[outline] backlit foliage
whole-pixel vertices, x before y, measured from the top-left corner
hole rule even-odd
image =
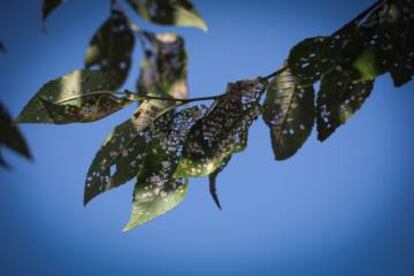
[[[292,48],[283,66],[273,74],[229,83],[224,93],[218,96],[190,99],[187,81],[187,55],[183,38],[177,34],[169,33],[157,34],[143,30],[128,18],[122,6],[132,7],[144,20],[163,25],[190,26],[206,30],[207,26],[194,6],[187,0],[112,0],[109,17],[93,36],[89,44],[85,60],[86,70],[78,70],[45,84],[24,108],[17,121],[21,123],[47,123],[62,124],[97,121],[134,102],[140,103],[133,115],[109,134],[95,156],[87,174],[84,200],[85,204],[100,194],[136,179],[131,217],[124,230],[130,230],[176,207],[185,197],[190,178],[208,176],[210,192],[217,206],[221,208],[217,193],[216,181],[219,174],[227,165],[235,153],[241,152],[247,147],[249,128],[260,115],[269,127],[272,147],[276,160],[284,160],[293,156],[305,143],[316,123],[319,140],[324,141],[341,125],[347,122],[371,95],[376,78],[386,73],[390,74],[396,87],[410,81],[414,73],[414,0],[383,0],[375,3],[333,34],[305,39]],[[136,92],[116,92],[128,77],[135,40],[139,41],[143,52]],[[44,19],[64,1],[44,1],[43,13]],[[29,157],[23,146],[10,145],[1,135],[0,145],[6,145]],[[209,106],[188,105],[202,100],[213,100]],[[6,113],[2,111],[3,121],[11,122]],[[18,135],[12,128],[9,132]]]

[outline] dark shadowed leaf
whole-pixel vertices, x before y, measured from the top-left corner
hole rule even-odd
[[[207,31],[207,25],[201,17],[190,1],[186,0],[126,0],[138,14],[144,19],[157,24],[195,27],[199,28],[204,31]]]
[[[314,89],[312,85],[308,86],[301,86],[288,68],[282,73],[273,79],[268,88],[263,110],[263,118],[271,130],[271,136],[273,151],[277,160],[284,160],[289,158],[295,154],[303,145],[311,133],[315,121],[314,94]]]
[[[216,182],[218,175],[222,172],[229,162],[231,158],[231,155],[224,160],[223,161],[221,165],[212,173],[209,176],[209,191],[215,203],[220,210],[222,209],[217,192]]]
[[[0,40],[0,51],[1,53],[5,53],[6,51],[6,47]]]
[[[347,71],[338,66],[335,70],[329,73],[322,79],[320,92],[319,92],[317,104],[317,117],[318,139],[322,141],[328,138],[340,125],[345,124],[350,117],[353,116],[356,111],[359,110],[365,101],[369,96],[373,88],[373,80],[360,80],[356,81],[353,77],[352,71]]]
[[[197,122],[192,128],[188,136],[183,152],[183,157],[176,172],[176,176],[181,177],[199,177],[209,175],[218,169],[224,160],[233,154],[244,150],[247,144],[248,132],[250,126],[260,113],[260,107],[259,100],[264,90],[265,86],[262,80],[258,78],[257,79],[240,81],[228,84],[226,94],[217,100],[210,108],[206,116]]]
[[[114,91],[115,87],[106,74],[100,71],[78,70],[80,71],[74,71],[55,80],[49,82],[43,86],[24,108],[16,121],[18,123],[49,123],[62,124],[76,122],[87,122],[94,121],[109,115],[127,105],[131,102],[128,95],[122,98],[117,98]]]
[[[31,154],[26,142],[24,138],[17,127],[14,125],[9,113],[8,112],[0,101],[0,149],[3,145],[11,149],[17,153],[31,160]],[[3,166],[7,166],[7,163],[1,158]]]
[[[85,62],[86,69],[98,69],[104,71],[111,77],[119,88],[127,78],[131,65],[131,57],[134,46],[134,35],[127,18],[123,12],[118,10],[113,10],[111,15],[97,31],[94,35],[90,42],[86,53]]]
[[[109,134],[104,143],[96,155],[88,171],[85,187],[84,204],[86,204],[93,198],[101,193],[105,192],[122,184],[135,177],[143,165],[143,161],[146,157],[147,153],[147,144],[154,137],[163,134],[154,128],[154,121],[158,119],[162,125],[164,120],[168,120],[168,116],[161,116],[169,111],[169,109],[161,108],[158,113],[154,113],[150,116],[135,116],[118,126]]]
[[[156,137],[163,136],[163,128],[170,128],[170,119],[177,102],[162,100],[147,100],[142,102],[132,118],[119,126],[109,135],[104,144],[97,154],[88,172],[85,189],[85,204],[97,195],[120,185],[135,177],[143,165],[143,160],[147,157],[149,142]],[[154,35],[147,32],[146,36],[149,41],[149,48],[145,51],[146,55],[142,64],[138,86],[140,90],[154,96],[186,98],[188,94],[186,75],[187,71],[186,55],[182,39],[173,34]],[[163,126],[157,129],[154,125]]]
[[[171,96],[179,99],[188,97],[187,74],[187,55],[183,38],[177,34],[169,33],[156,34],[145,32],[143,37],[147,43],[144,53],[144,58],[141,63],[141,70],[137,85],[137,90],[143,93],[154,96]]]
[[[44,24],[49,15],[64,2],[66,1],[64,0],[43,0],[42,13],[42,23]]]

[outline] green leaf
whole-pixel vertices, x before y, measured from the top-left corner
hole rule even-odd
[[[272,80],[268,88],[263,110],[263,118],[269,127],[271,135],[272,145],[276,160],[284,160],[289,158],[295,154],[303,145],[311,133],[315,121],[314,94],[314,89],[312,85],[308,86],[301,86],[295,76],[292,75],[291,71],[287,69]]]
[[[191,27],[196,27],[204,31],[207,31],[207,25],[201,17],[199,13],[194,7],[190,1],[186,0],[126,0],[131,6],[144,20],[161,25],[171,25]]]
[[[57,8],[63,3],[66,1],[64,0],[43,0],[42,11],[42,23],[44,24],[49,15]]]
[[[143,166],[137,176],[137,182],[134,193],[133,208],[130,221],[124,230],[127,231],[152,219],[168,211],[177,205],[184,197],[187,186],[187,180],[174,178],[174,173],[180,160],[183,144],[191,127],[198,119],[204,115],[205,110],[196,106],[182,110],[173,115],[170,123],[166,120],[161,124],[157,124],[157,129],[163,129],[164,135],[153,136],[148,145],[147,155]]]
[[[89,169],[85,187],[84,203],[86,204],[97,195],[123,184],[137,175],[147,154],[148,143],[153,137],[162,135],[161,129],[157,130],[154,125],[163,125],[163,129],[168,127],[171,114],[178,102],[163,100],[147,100],[142,102],[132,118],[114,129],[98,152]],[[183,41],[178,35],[172,34],[155,35],[146,33],[149,44],[141,69],[138,87],[143,91],[152,96],[187,98],[188,90],[186,82],[187,70],[187,61]]]
[[[32,159],[30,151],[24,138],[18,128],[14,125],[9,113],[0,101],[0,147],[4,145],[5,146],[11,149],[17,153],[27,158],[28,159]],[[1,162],[4,167],[8,164],[1,158],[3,162]]]
[[[152,105],[159,102],[150,101],[143,103],[134,116],[117,127],[109,134],[101,148],[97,153],[88,171],[85,187],[84,202],[85,205],[94,197],[113,188],[117,187],[136,176],[143,165],[143,161],[146,157],[148,148],[147,143],[156,136],[161,134],[155,127],[154,122],[159,119],[161,125],[163,120],[168,120],[168,116],[162,116],[174,107],[168,108]]]
[[[176,173],[176,177],[199,177],[208,175],[217,170],[225,159],[237,152],[243,151],[246,146],[249,127],[260,113],[260,106],[259,101],[265,87],[262,79],[258,78],[251,80],[245,80],[228,84],[226,94],[217,100],[210,108],[206,116],[198,121],[191,129],[184,147],[183,156]]]
[[[365,101],[369,96],[373,88],[373,80],[356,81],[353,76],[352,71],[348,71],[341,67],[337,67],[336,70],[331,72],[324,77],[321,83],[321,88],[318,96],[317,105],[317,117],[318,139],[322,141],[326,140],[339,126],[346,123],[351,116],[353,116],[356,111],[359,110]]]
[[[117,98],[113,91],[115,87],[106,74],[100,71],[78,70],[70,73],[59,78],[49,82],[43,86],[24,108],[16,121],[18,123],[49,123],[62,124],[76,122],[88,122],[100,119],[122,108],[130,103],[128,95],[123,98]]]
[[[293,47],[290,52],[287,62],[290,69],[303,85],[309,85],[319,80],[324,73],[334,66],[337,61],[333,57],[330,51],[327,51],[330,38],[328,37],[317,37],[306,39]]]
[[[137,183],[134,190],[133,206],[129,222],[124,228],[123,231],[128,231],[149,221],[158,216],[162,215],[176,207],[183,199],[186,194],[188,187],[188,180],[175,180],[171,182],[147,181],[145,182]]]
[[[122,11],[116,10],[112,10],[110,17],[101,25],[92,38],[87,49],[85,60],[85,67],[88,69],[98,69],[103,71],[109,75],[117,86],[120,87],[126,80],[131,66],[132,52],[134,48],[134,35],[127,17]]]

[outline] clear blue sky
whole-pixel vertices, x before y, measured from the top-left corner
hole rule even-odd
[[[0,171],[0,275],[300,275],[414,275],[414,133],[412,129],[414,118],[414,84],[409,84],[401,89],[394,89],[387,75],[377,81],[375,90],[361,112],[323,144],[316,141],[315,132],[297,156],[285,162],[275,162],[271,151],[268,131],[260,119],[252,129],[247,152],[236,156],[219,179],[219,192],[224,210],[218,211],[208,193],[206,178],[193,180],[187,198],[176,210],[134,231],[124,234],[121,230],[129,216],[133,183],[96,198],[86,209],[82,205],[84,181],[88,166],[107,133],[132,113],[131,107],[105,120],[87,125],[54,126],[26,125],[22,127],[35,157],[35,163],[30,163],[7,152],[6,157],[15,166],[12,172]],[[189,82],[192,96],[206,96],[222,92],[227,82],[269,73],[281,65],[291,46],[306,37],[329,34],[370,4],[373,0],[332,1],[328,0],[201,1],[194,1],[208,23],[209,33],[191,29],[152,28],[163,31],[178,30],[186,39],[190,60]],[[40,31],[40,1],[1,1],[0,38],[9,48],[8,54],[0,56],[0,99],[7,104],[13,115],[17,114],[33,94],[47,81],[81,67],[87,43],[95,30],[108,15],[108,0],[70,0],[49,18],[46,35]],[[133,90],[141,52],[137,49],[134,67],[126,87]]]

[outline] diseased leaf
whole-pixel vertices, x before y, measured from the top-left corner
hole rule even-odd
[[[131,57],[135,41],[133,31],[131,30],[129,21],[125,14],[119,10],[112,10],[110,17],[101,25],[92,38],[87,49],[85,60],[85,67],[88,69],[98,69],[103,71],[109,75],[113,80],[117,87],[119,87],[126,81],[131,65]]]
[[[315,121],[314,94],[314,89],[312,85],[307,86],[303,86],[299,84],[295,76],[287,69],[272,80],[268,87],[267,93],[263,110],[263,117],[270,129],[273,151],[277,160],[284,160],[289,158],[295,154],[303,145],[311,133]]]
[[[132,102],[127,94],[122,98],[117,98],[114,91],[115,87],[106,74],[100,71],[78,70],[70,73],[59,78],[49,82],[43,86],[24,108],[16,121],[18,123],[48,123],[63,124],[75,122],[88,122],[100,119],[117,111]]]
[[[154,137],[149,141],[148,146],[147,155],[143,166],[138,174],[134,193],[133,206],[130,221],[124,229],[126,231],[142,224],[168,211],[180,203],[184,196],[187,188],[187,180],[174,178],[174,174],[181,156],[183,144],[190,128],[200,117],[204,115],[204,108],[192,107],[180,111],[173,116],[171,122],[163,121],[164,126],[157,123],[157,129],[161,128],[164,134]]]
[[[155,114],[142,116],[137,115],[118,126],[108,135],[103,145],[96,155],[88,171],[85,187],[84,202],[85,205],[93,198],[101,193],[105,192],[122,184],[135,177],[143,165],[143,161],[146,157],[147,153],[147,143],[152,139],[158,135],[162,135],[154,126],[155,120],[159,120],[161,125],[163,120],[168,120],[168,116],[162,116],[171,109],[161,108]],[[150,103],[148,101],[142,104],[145,105]],[[142,112],[142,109],[137,110]]]
[[[144,19],[150,22],[162,25],[171,25],[191,27],[196,27],[204,31],[207,31],[207,25],[201,17],[199,13],[194,7],[190,1],[186,0],[126,0],[136,12]]]
[[[369,96],[373,88],[373,80],[369,80],[355,81],[352,75],[352,71],[347,71],[340,67],[335,68],[337,69],[324,76],[322,81],[317,103],[317,117],[318,139],[322,141],[326,140],[340,125],[345,124],[350,117],[353,116],[356,111],[360,109],[362,105]]]
[[[247,143],[248,130],[250,126],[260,113],[260,108],[259,99],[264,90],[265,86],[261,78],[257,78],[252,80],[246,80],[228,84],[226,94],[215,102],[210,108],[206,116],[197,122],[191,129],[184,147],[183,156],[176,173],[176,177],[199,177],[208,175],[217,170],[225,159],[234,153],[243,151]]]
[[[11,149],[17,153],[27,158],[28,159],[32,159],[31,154],[26,142],[24,138],[18,128],[14,125],[9,113],[0,101],[0,147],[4,145],[5,146]],[[3,167],[7,167],[7,163],[1,158],[2,163]]]
[[[44,24],[49,15],[57,8],[63,3],[66,1],[64,0],[43,0],[42,11],[42,23]]]
[[[149,221],[167,212],[176,207],[183,199],[186,194],[188,186],[188,180],[184,179],[185,180],[175,180],[171,182],[163,182],[155,181],[153,182],[149,181],[141,183],[137,183],[134,190],[133,207],[130,219],[128,223],[123,230],[128,231]]]
[[[89,169],[86,181],[84,203],[86,204],[94,197],[126,182],[136,176],[142,167],[144,158],[148,155],[149,141],[157,137],[165,135],[161,130],[170,127],[170,122],[173,111],[178,102],[163,100],[147,100],[142,102],[132,118],[115,128],[97,154]],[[138,86],[140,90],[146,92],[152,96],[186,98],[188,94],[187,84],[187,67],[185,50],[182,39],[177,35],[171,34],[155,35],[147,33],[146,36],[150,44],[143,62]],[[157,128],[155,125],[163,127]]]

